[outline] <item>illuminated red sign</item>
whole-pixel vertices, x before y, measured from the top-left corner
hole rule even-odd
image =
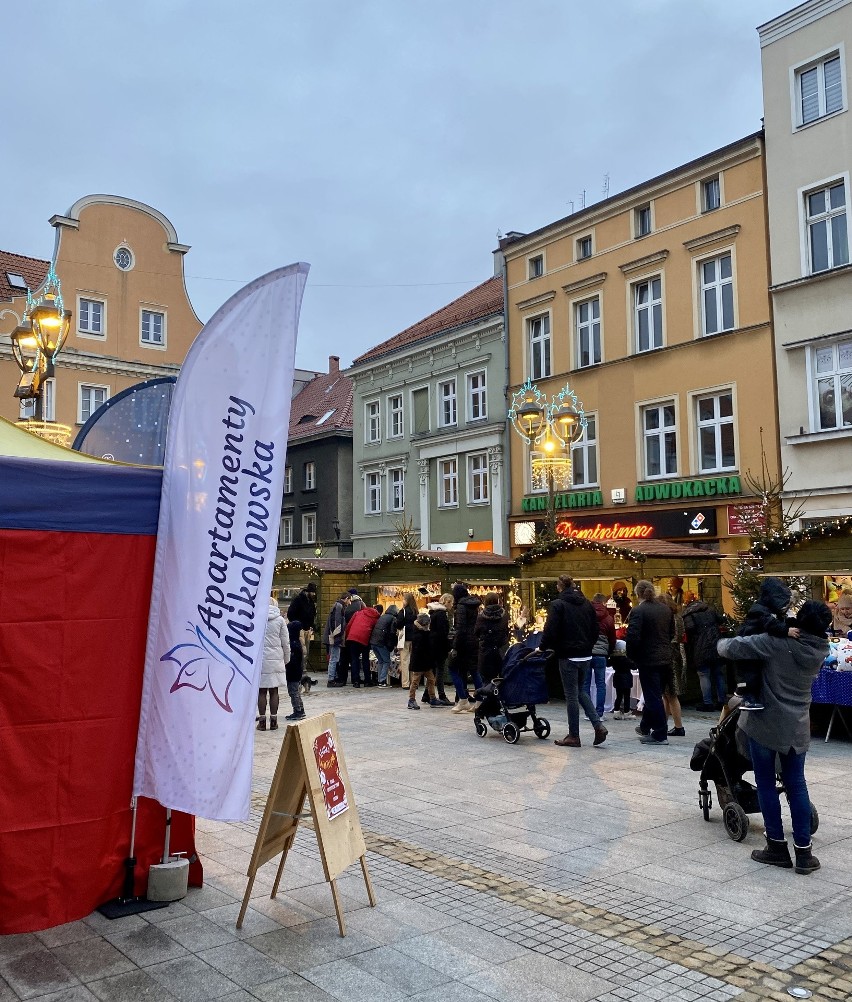
[[[710,538],[716,538],[716,507],[709,506],[705,508],[676,509],[665,511],[644,511],[634,516],[638,521],[630,521],[630,515],[626,512],[623,520],[605,516],[595,517],[577,515],[571,519],[563,519],[557,522],[556,532],[561,538],[614,543],[636,541],[645,539]]]
[[[573,538],[597,541],[640,539],[651,537],[654,533],[654,527],[646,523],[624,524],[617,522],[610,525],[605,525],[599,522],[594,526],[578,526],[567,520],[558,522],[555,530],[557,535],[564,538]]]

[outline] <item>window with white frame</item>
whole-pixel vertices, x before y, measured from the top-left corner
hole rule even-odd
[[[736,468],[735,438],[733,404],[733,393],[729,390],[696,398],[696,422],[698,441],[699,469],[701,473],[719,472]]]
[[[306,513],[302,515],[302,544],[310,544],[316,542],[316,521],[317,517],[315,513]]]
[[[849,253],[845,188],[845,181],[841,180],[818,190],[807,193],[805,199],[809,262],[811,273],[817,273],[849,263]]]
[[[709,212],[719,208],[721,203],[720,179],[718,175],[714,177],[704,180],[701,185],[702,197],[702,212]]]
[[[304,490],[314,490],[316,487],[316,465],[314,461],[309,461],[304,464]]]
[[[438,466],[438,489],[439,493],[438,502],[439,507],[458,507],[458,464],[457,457],[439,461]]]
[[[41,399],[43,420],[55,421],[56,383],[54,378],[49,378],[42,383],[41,390]],[[36,411],[36,398],[24,398],[20,400],[19,416],[21,420],[34,419]]]
[[[489,500],[488,463],[487,453],[469,454],[467,458],[468,482],[468,504],[487,504]]]
[[[104,316],[105,305],[103,301],[81,297],[78,301],[78,332],[91,336],[103,337],[105,333]]]
[[[396,512],[405,510],[405,470],[401,467],[397,467],[388,469],[389,494],[390,498],[390,510]]]
[[[292,545],[293,541],[293,516],[282,516],[281,521],[279,537],[279,545],[284,546]]]
[[[381,514],[382,509],[381,504],[381,474],[378,472],[368,472],[365,478],[365,513],[369,515],[374,515]]]
[[[285,465],[284,480],[284,488],[283,492],[286,494],[292,493],[293,489],[292,465]]]
[[[529,344],[530,360],[529,376],[534,381],[551,376],[551,351],[550,318],[549,314],[527,319],[527,331]]]
[[[657,276],[635,284],[633,288],[634,292],[634,328],[637,352],[642,352],[661,347],[663,343],[662,316],[662,290],[661,277]]]
[[[365,443],[376,443],[381,441],[380,414],[380,406],[379,401],[370,401],[365,404]]]
[[[575,305],[575,321],[577,341],[576,358],[578,368],[601,363],[601,337],[600,314],[600,300],[598,296]]]
[[[702,335],[708,335],[734,329],[734,307],[732,265],[732,255],[728,253],[699,263],[701,286]]]
[[[646,479],[670,476],[677,474],[677,446],[676,413],[674,400],[642,407],[643,451],[643,474]]]
[[[389,397],[387,402],[388,410],[388,438],[398,438],[404,436],[404,422],[403,397],[400,393]]]
[[[457,403],[456,380],[452,379],[439,384],[438,389],[439,424],[442,427],[452,426],[457,424]]]
[[[106,386],[87,384],[78,384],[78,423],[84,424],[99,407],[103,405],[108,398],[109,390]]]
[[[650,233],[652,229],[652,219],[651,206],[650,203],[634,209],[634,233],[637,238],[641,237]]]
[[[796,71],[796,91],[798,120],[797,125],[805,125],[843,109],[842,68],[840,54],[835,52],[807,67]]]
[[[143,309],[141,312],[141,330],[140,339],[143,344],[161,346],[165,345],[165,313]]]
[[[571,451],[572,467],[572,483],[574,487],[586,487],[598,484],[598,466],[596,424],[596,414],[586,414],[587,425],[583,436],[580,441],[572,445]]]
[[[815,409],[819,430],[826,430],[852,427],[852,338],[819,347],[813,350],[813,363],[815,399]]]
[[[577,253],[577,260],[583,260],[592,257],[592,235],[587,235],[577,239],[576,243]]]
[[[537,255],[529,259],[529,278],[532,279],[543,276],[544,271],[544,262],[543,255]]]
[[[468,397],[468,421],[483,420],[487,418],[486,381],[486,375],[485,371],[474,373],[467,375]]]

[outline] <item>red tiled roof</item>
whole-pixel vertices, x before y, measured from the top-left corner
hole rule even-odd
[[[503,312],[503,280],[500,275],[482,283],[449,304],[353,360],[355,365],[378,358],[390,352],[483,318]]]
[[[316,375],[292,400],[288,438],[292,440],[318,433],[353,429],[353,396],[352,381],[339,371]]]
[[[7,275],[11,273],[21,275],[29,288],[32,292],[43,283],[51,262],[21,255],[11,252],[0,250],[0,299],[9,300],[26,295],[25,291],[10,286]]]

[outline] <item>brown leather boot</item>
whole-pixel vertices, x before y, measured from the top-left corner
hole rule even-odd
[[[595,735],[593,745],[597,746],[601,744],[605,741],[608,734],[607,728],[602,723],[599,726],[595,727],[594,732]]]
[[[581,741],[579,737],[574,737],[569,734],[565,738],[560,740],[558,739],[554,741],[555,745],[566,747],[581,747]]]

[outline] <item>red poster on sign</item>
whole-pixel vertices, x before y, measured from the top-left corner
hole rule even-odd
[[[330,730],[326,730],[313,741],[313,748],[318,768],[321,787],[329,820],[333,820],[349,808],[345,787],[339,769],[339,763],[333,737]]]
[[[763,504],[759,502],[754,502],[727,506],[728,526],[729,535],[752,535],[765,529],[765,513]]]

